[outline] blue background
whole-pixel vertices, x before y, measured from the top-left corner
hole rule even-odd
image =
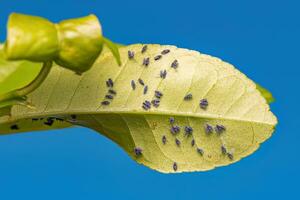
[[[300,19],[299,4],[290,0],[280,1],[264,1],[260,0],[242,1],[192,1],[126,0],[122,1],[52,0],[0,0],[0,40],[4,41],[7,16],[12,12],[18,12],[42,16],[54,21],[86,15],[92,13],[96,14],[101,20],[105,35],[115,41],[127,44],[140,42],[151,43],[171,44],[196,50],[219,57],[233,64],[251,78],[271,90],[277,100],[272,106],[272,111],[279,117],[279,124],[275,133],[256,153],[235,164],[204,173],[162,174],[137,164],[126,155],[118,146],[91,130],[80,128],[43,132],[27,133],[0,137],[0,199],[6,200],[17,199],[122,199],[222,199],[300,199],[299,190],[300,168],[299,95],[299,79]]]

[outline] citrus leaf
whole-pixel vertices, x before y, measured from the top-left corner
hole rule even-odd
[[[274,102],[275,100],[271,92],[269,91],[265,88],[258,84],[256,84],[257,89],[261,92],[262,96],[266,99],[269,104]]]
[[[120,48],[122,65],[118,66],[110,52],[101,55],[91,69],[79,77],[68,70],[54,66],[50,74],[42,85],[28,96],[28,100],[34,105],[36,109],[30,109],[17,105],[12,107],[11,116],[0,117],[0,133],[4,134],[18,132],[64,127],[70,124],[88,127],[97,131],[114,141],[120,146],[136,161],[158,171],[167,173],[172,172],[203,171],[230,164],[238,161],[242,158],[251,154],[258,148],[260,144],[270,137],[277,122],[276,118],[270,111],[269,105],[256,88],[255,84],[231,65],[216,58],[190,50],[177,48],[173,46],[149,45],[145,52],[141,53],[142,45],[138,44]],[[156,101],[150,106],[146,101],[156,100],[161,102]],[[114,82],[106,82],[109,78]]]

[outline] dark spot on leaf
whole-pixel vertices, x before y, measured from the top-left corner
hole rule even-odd
[[[18,125],[14,124],[15,125],[11,125],[10,128],[12,130],[19,130],[19,129]]]
[[[161,54],[164,55],[169,53],[171,51],[168,49],[166,49],[162,51]]]
[[[135,155],[137,156],[141,156],[142,154],[142,148],[138,147],[135,147],[134,150]]]

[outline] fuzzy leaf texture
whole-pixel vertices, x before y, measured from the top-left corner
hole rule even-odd
[[[110,52],[103,53],[97,60],[90,70],[79,76],[68,70],[55,65],[44,83],[32,93],[28,95],[28,100],[37,108],[31,109],[17,105],[12,107],[11,116],[0,116],[0,134],[68,127],[72,125],[84,126],[93,129],[111,139],[127,152],[131,158],[144,165],[161,172],[167,173],[199,171],[205,171],[236,162],[252,153],[267,139],[271,136],[277,121],[276,117],[270,112],[269,106],[253,82],[231,65],[217,58],[190,50],[178,48],[174,46],[149,45],[145,53],[141,52],[143,45],[137,44],[120,48],[122,66],[118,65]],[[142,107],[146,100],[150,102],[155,99],[159,101],[146,110]],[[110,77],[114,83],[108,88],[106,82]],[[172,127],[179,127],[180,131],[176,133],[171,133]],[[155,91],[160,91],[163,95],[159,98],[155,97]],[[171,66],[175,59],[179,62],[177,68]],[[128,59],[128,51],[135,52],[133,57]],[[144,59],[150,57],[148,66],[144,65]],[[207,105],[198,103],[203,99],[207,99]],[[108,89],[113,89],[117,94],[110,94]],[[192,98],[185,99],[186,94],[192,94]],[[212,130],[207,133],[207,125],[211,126]],[[160,53],[167,49],[171,51],[165,54]],[[158,55],[162,55],[161,59],[153,59]],[[165,79],[160,76],[166,70]],[[174,118],[174,124],[170,123],[170,118]],[[139,83],[138,79],[142,79],[144,84]],[[146,85],[148,89],[144,95]]]

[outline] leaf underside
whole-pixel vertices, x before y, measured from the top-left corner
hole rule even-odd
[[[210,170],[216,167],[231,164],[252,153],[258,148],[260,144],[270,137],[277,122],[276,117],[270,112],[268,104],[257,89],[255,84],[231,65],[216,58],[190,50],[177,48],[173,46],[149,45],[145,53],[141,53],[142,45],[138,44],[120,48],[122,65],[118,66],[110,52],[105,53],[98,58],[92,69],[80,76],[68,70],[55,66],[46,80],[38,89],[29,95],[28,100],[37,108],[31,109],[17,105],[13,106],[11,116],[0,117],[0,133],[5,134],[19,132],[67,127],[73,125],[85,126],[95,130],[114,141],[120,146],[136,161],[158,171],[167,173]],[[159,90],[163,95],[157,108],[152,105],[149,110],[144,110],[142,106],[144,101],[156,99],[154,91]],[[112,100],[104,98],[108,93],[106,82],[110,78],[114,81],[113,89],[117,93]],[[208,124],[215,128],[217,124],[222,125],[227,129],[221,133],[206,133],[205,126]],[[172,134],[170,130],[172,126],[169,121],[172,116],[175,121],[173,125],[180,127],[180,133]],[[207,99],[208,105],[206,109],[202,109],[199,105],[200,99]],[[165,49],[170,49],[169,53],[165,54],[158,60],[153,59]],[[192,127],[193,131],[190,135],[185,133],[185,126]],[[160,77],[160,70],[166,70],[167,74],[165,79]],[[177,58],[179,67],[175,69],[170,66]],[[147,57],[151,58],[148,66],[142,65],[143,61]],[[135,53],[132,59],[128,59],[128,49]],[[185,95],[192,93],[192,99],[184,100]],[[136,155],[135,148],[142,150],[141,155]],[[109,101],[110,105],[101,105],[102,101]],[[149,90],[144,95],[144,88],[147,84]],[[139,78],[143,80],[144,86],[138,82]],[[135,89],[132,88],[132,79],[135,83]],[[164,136],[166,140],[164,144],[162,140]],[[192,139],[196,143],[192,147]],[[49,124],[49,120],[54,122]]]

